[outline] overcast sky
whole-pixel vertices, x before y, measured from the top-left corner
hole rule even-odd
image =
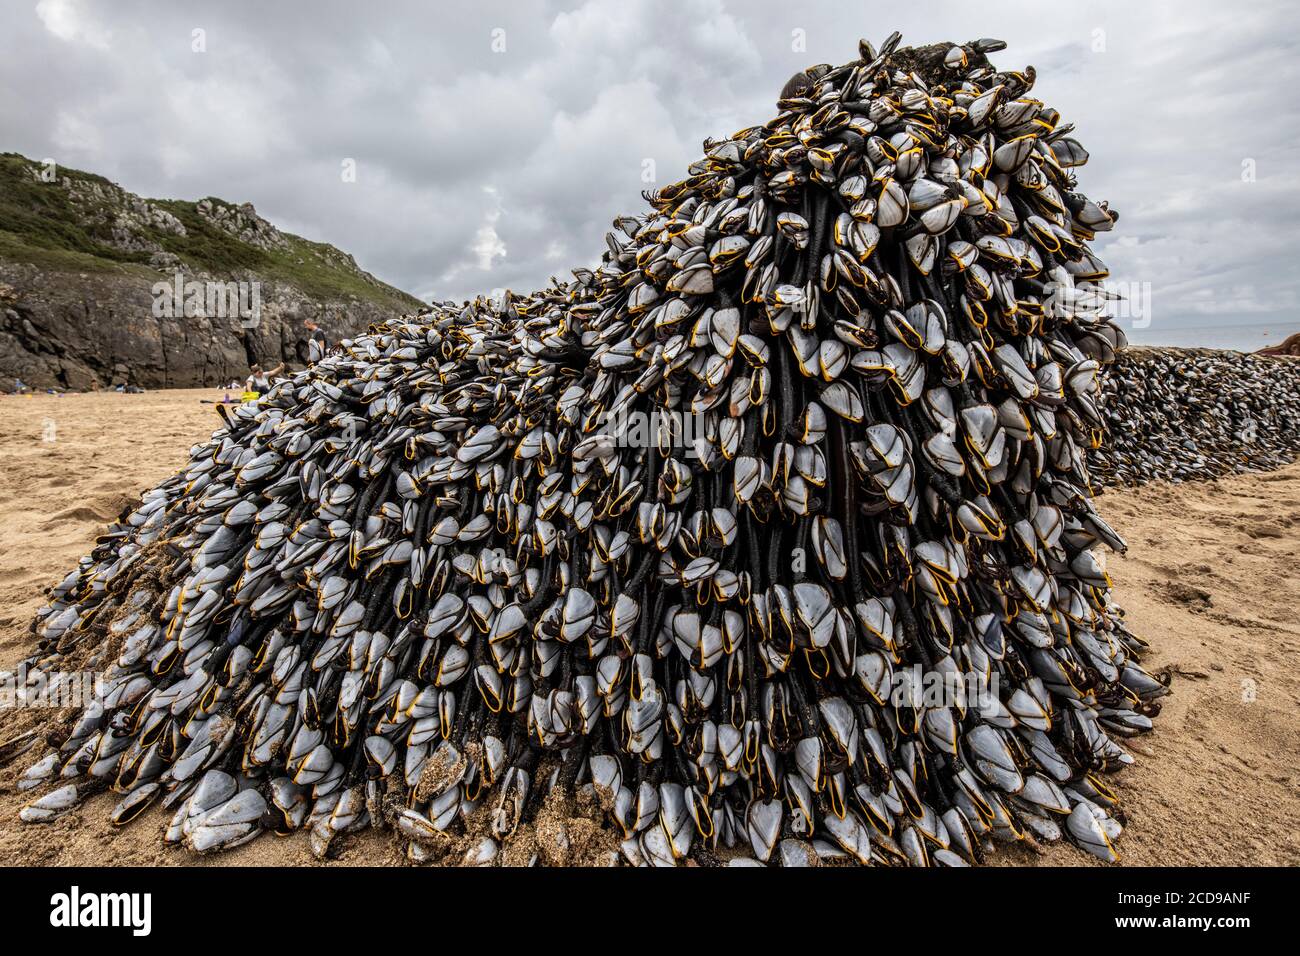
[[[1007,68],[1037,67],[1035,95],[1059,109],[1093,156],[1080,175],[1082,190],[1121,211],[1118,230],[1097,243],[1117,281],[1150,285],[1135,339],[1186,339],[1189,328],[1229,322],[1262,324],[1300,321],[1296,223],[1300,218],[1300,16],[1294,3],[1140,2],[1046,4],[1041,2],[847,2],[612,0],[537,3],[442,0],[188,3],[127,0],[0,0],[0,148],[97,172],[146,197],[247,200],[279,227],[341,247],[379,277],[424,298],[461,298],[503,287],[524,291],[597,260],[614,214],[642,210],[641,189],[679,179],[707,136],[722,136],[772,117],[776,92],[794,71],[814,63],[851,61],[860,35],[878,42],[897,28],[907,44],[997,36],[1010,44],[993,62]]]

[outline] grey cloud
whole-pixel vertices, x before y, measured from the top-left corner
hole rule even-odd
[[[6,30],[0,38],[0,147],[100,172],[145,195],[247,199],[284,228],[343,247],[382,278],[425,297],[459,298],[503,287],[526,290],[598,259],[613,215],[642,208],[641,190],[678,178],[707,138],[770,119],[775,93],[792,72],[816,61],[841,62],[856,55],[856,39],[900,29],[909,43],[998,35],[1010,44],[999,65],[1039,69],[1037,94],[1075,123],[1094,160],[1080,172],[1083,190],[1121,210],[1120,228],[1097,243],[1119,282],[1150,283],[1155,331],[1221,320],[1295,319],[1298,277],[1290,244],[1300,207],[1295,149],[1300,111],[1294,98],[1298,17],[1289,4],[1125,3],[1047,6],[1038,2],[893,4],[616,0],[524,4],[504,2],[260,3],[244,0],[224,4],[6,0]],[[207,53],[191,52],[193,29],[206,30]],[[345,158],[358,164],[355,184],[339,177]],[[493,52],[494,30],[504,30],[505,52]],[[1245,160],[1254,160],[1255,182],[1241,179]],[[647,160],[653,160],[656,183],[642,180]]]

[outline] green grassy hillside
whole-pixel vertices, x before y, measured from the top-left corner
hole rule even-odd
[[[4,153],[0,155],[0,259],[30,263],[54,271],[153,274],[171,271],[150,267],[153,251],[125,248],[113,235],[113,221],[137,198],[98,175],[59,166],[57,182],[44,182],[35,177],[42,166],[16,153]],[[294,285],[308,295],[320,298],[356,298],[404,312],[420,304],[415,298],[368,275],[332,247],[283,232],[284,246],[267,249],[240,240],[200,214],[198,202],[179,200],[146,200],[150,207],[172,214],[184,227],[185,235],[145,222],[133,223],[132,237],[179,257],[194,270],[220,276],[246,271]],[[213,204],[232,207],[236,204],[209,196]]]

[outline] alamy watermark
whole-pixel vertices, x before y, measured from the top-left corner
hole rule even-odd
[[[0,671],[0,709],[21,708],[83,708],[103,697],[103,676],[93,671],[49,672],[33,668],[24,663],[15,671]]]
[[[907,706],[919,709],[932,710],[954,707],[975,710],[989,717],[1000,712],[999,677],[995,671],[986,679],[980,675],[970,672],[926,670],[918,663],[909,667],[893,670],[889,680],[889,702],[896,707]]]
[[[647,448],[653,445],[663,450],[680,450],[688,458],[700,458],[700,443],[708,444],[705,415],[673,410],[657,410],[650,412],[624,410],[604,418],[597,433],[608,437],[613,446],[624,448]]]
[[[174,275],[172,282],[160,281],[152,286],[153,299],[152,314],[157,318],[203,317],[216,318],[237,318],[243,328],[256,328],[260,322],[261,310],[261,283],[257,281],[187,281],[181,272]]]
[[[1121,322],[1130,322],[1133,329],[1147,329],[1152,323],[1152,283],[1148,281],[1115,282],[1111,281],[1096,282],[1083,286],[1052,280],[1046,284],[1047,294],[1042,302],[1045,312],[1049,315],[1062,318],[1089,314]]]
[[[135,937],[149,936],[151,932],[152,893],[146,892],[82,892],[79,886],[73,884],[68,892],[53,894],[50,899],[50,926],[57,928],[129,928]]]

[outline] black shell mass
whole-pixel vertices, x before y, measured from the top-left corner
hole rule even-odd
[[[1288,356],[1274,357],[1204,349],[1130,348],[1123,352],[1105,374],[1099,403],[1107,422],[1107,441],[1091,453],[1090,463],[1095,477],[1107,484],[1135,485],[1158,479],[1179,482],[1278,468],[1300,455],[1300,359]]]
[[[990,67],[998,40],[897,50],[898,35],[843,67],[811,66],[772,121],[707,144],[685,179],[653,192],[647,214],[617,218],[602,265],[538,293],[440,306],[375,328],[230,414],[228,424],[106,534],[40,611],[33,665],[54,672],[85,658],[107,668],[103,700],[87,707],[61,746],[27,773],[23,786],[58,787],[23,812],[47,820],[98,787],[119,791],[118,823],[160,799],[174,814],[165,838],[201,851],[233,846],[269,829],[308,828],[320,854],[339,831],[391,826],[418,860],[446,833],[490,821],[473,860],[488,863],[549,793],[597,795],[630,863],[670,864],[685,858],[961,864],[980,860],[989,839],[1068,839],[1109,860],[1123,819],[1100,775],[1131,760],[1115,739],[1148,729],[1164,686],[1141,669],[1095,545],[1124,546],[1093,508],[1086,455],[1102,433],[1098,375],[1123,338],[1104,317],[1106,270],[1087,245],[1116,215],[1077,191],[1074,171],[1088,156],[1055,111],[1030,95],[1035,74]]]

